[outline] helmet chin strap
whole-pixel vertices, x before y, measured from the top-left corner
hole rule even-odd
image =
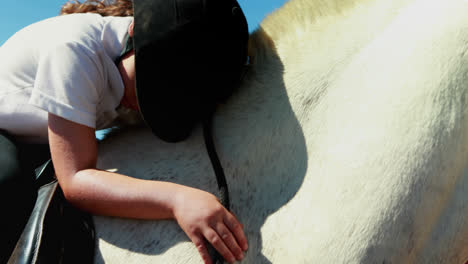
[[[213,125],[212,124],[214,113],[214,108],[208,116],[203,120],[203,133],[205,144],[207,151],[209,157],[215,174],[218,186],[218,198],[221,204],[230,212],[230,203],[229,192],[227,183],[224,171],[220,161],[214,144],[212,132]],[[224,263],[223,257],[215,250],[210,246],[209,246],[211,258],[215,264],[220,264]],[[244,66],[242,70],[241,77],[239,80],[239,83],[243,81],[249,69],[250,63],[250,58],[247,58],[246,64]]]
[[[203,121],[203,131],[206,148],[214,170],[218,185],[219,191],[219,199],[221,203],[226,209],[230,210],[230,202],[228,188],[223,168],[218,157],[215,147],[213,139],[212,130],[212,124],[213,114],[212,114]]]
[[[229,193],[226,179],[223,168],[218,157],[213,140],[212,131],[212,123],[214,111],[211,112],[206,118],[203,122],[203,132],[205,144],[206,148],[214,170],[217,181],[219,192],[218,198],[223,206],[230,212],[230,204]],[[209,251],[214,264],[220,264],[224,263],[223,257],[215,250],[209,245]]]

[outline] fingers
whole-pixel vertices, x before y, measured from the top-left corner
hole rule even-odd
[[[231,254],[233,254],[237,260],[241,261],[244,257],[242,250],[239,245],[231,231],[226,227],[224,223],[220,222],[221,223],[218,223],[215,229],[217,233],[220,237],[229,250]]]
[[[235,258],[224,242],[218,234],[212,229],[210,228],[205,231],[204,235],[208,242],[210,242],[217,251],[222,255],[224,259],[230,263],[234,263],[236,259]]]
[[[244,258],[244,255],[233,235],[223,223],[217,225],[216,230],[213,228],[206,228],[204,231],[203,236],[197,235],[192,236],[191,240],[195,245],[201,256],[205,264],[211,264],[212,260],[206,247],[204,240],[204,238],[217,250],[226,261],[230,263],[235,263],[236,259],[240,261]]]
[[[244,257],[243,251],[247,250],[248,246],[246,238],[244,234],[242,226],[236,217],[227,211],[226,210],[224,215],[220,221],[217,221],[211,224],[211,229],[204,234],[206,238],[214,247],[227,261],[231,263],[237,260],[241,261]]]
[[[208,251],[205,244],[203,237],[200,235],[193,235],[191,239],[192,241],[195,245],[202,259],[205,264],[212,264],[212,261]]]
[[[238,244],[243,249],[241,250],[245,251],[248,249],[248,245],[247,240],[243,231],[243,229],[242,225],[233,214],[227,214],[224,219],[224,222],[226,226],[227,226],[234,236]]]
[[[211,264],[212,260],[209,254],[207,246],[209,242],[213,246],[226,261],[232,263],[237,260],[241,261],[244,257],[243,250],[247,250],[248,247],[246,238],[243,231],[243,227],[237,219],[217,201],[213,195],[199,191],[194,191],[191,195],[196,197],[188,200],[192,201],[192,206],[187,206],[183,203],[175,210],[174,215],[178,223],[190,238],[195,245],[201,256],[205,264]]]

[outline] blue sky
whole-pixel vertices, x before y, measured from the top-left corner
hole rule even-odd
[[[17,0],[5,1],[3,0],[2,7],[0,10],[0,45],[2,45],[9,37],[22,28],[32,23],[57,15],[61,6],[68,0]],[[262,20],[264,16],[270,13],[274,10],[282,6],[287,0],[238,0],[246,15],[249,25],[251,31],[255,29]]]

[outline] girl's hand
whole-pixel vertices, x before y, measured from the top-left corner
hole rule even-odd
[[[243,230],[243,227],[233,214],[228,211],[222,206],[214,195],[204,191],[192,188],[187,188],[175,199],[174,215],[175,219],[197,248],[205,264],[212,264],[205,242],[205,238],[229,263],[244,259],[243,251],[247,250],[248,246]]]
[[[212,194],[196,189],[172,183],[156,181],[135,179],[124,175],[107,172],[96,169],[97,155],[97,145],[94,129],[67,120],[49,113],[48,119],[49,125],[49,142],[55,171],[61,187],[67,200],[79,208],[95,214],[142,219],[166,219],[174,217],[182,228],[197,247],[205,263],[212,263],[204,242],[206,238],[225,259],[232,262],[243,259],[242,250],[247,250],[247,242],[240,223],[231,213],[224,208]]]

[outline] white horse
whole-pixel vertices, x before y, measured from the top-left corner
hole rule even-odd
[[[250,246],[243,263],[439,263],[462,264],[468,260],[468,0],[293,0],[268,17],[251,37],[250,52],[252,65],[240,88],[226,104],[221,106],[215,117],[214,128],[215,142],[228,180],[233,210],[244,226]],[[189,141],[177,144],[168,144],[158,140],[146,129],[132,130],[105,141],[100,147],[99,166],[139,178],[171,181],[215,192],[217,187],[198,127]],[[201,263],[198,252],[174,221],[141,221],[95,217],[98,240],[96,263]]]

